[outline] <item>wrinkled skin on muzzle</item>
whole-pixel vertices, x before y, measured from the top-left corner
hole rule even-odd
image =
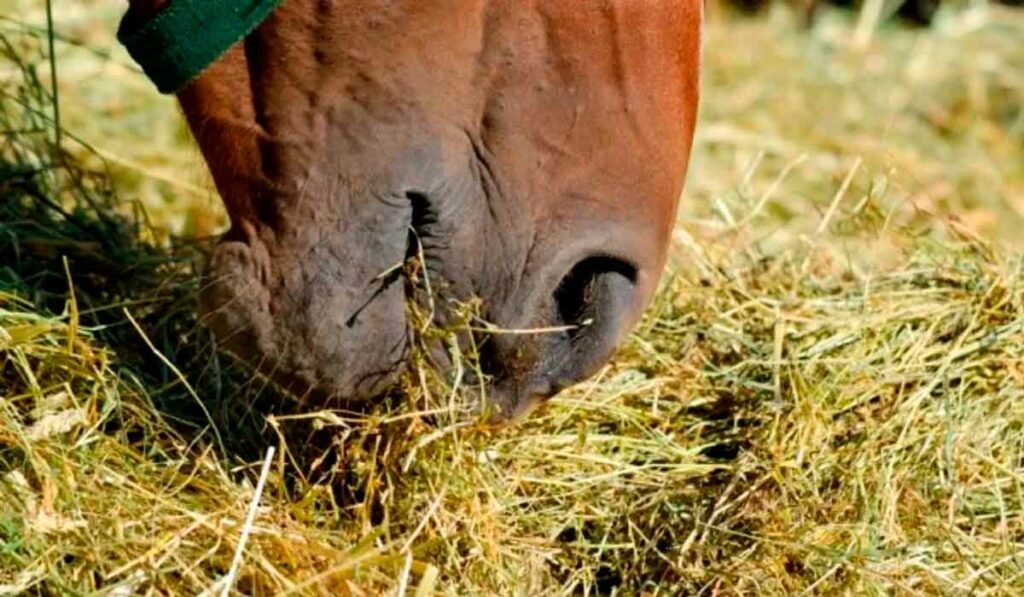
[[[598,371],[640,316],[661,275],[690,150],[698,98],[700,0],[472,1],[287,0],[273,17],[178,96],[233,223],[212,256],[201,296],[204,318],[223,346],[311,403],[340,404],[370,400],[393,385],[409,353],[408,286],[393,275],[398,265],[421,250],[437,304],[479,297],[485,320],[505,330],[545,330],[533,333],[495,334],[482,340],[489,398],[505,417],[523,414],[539,401]]]

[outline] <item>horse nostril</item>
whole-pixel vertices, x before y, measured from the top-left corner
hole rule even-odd
[[[616,313],[627,306],[621,303],[629,300],[636,278],[636,269],[631,265],[618,259],[602,256],[588,257],[577,263],[561,282],[553,294],[558,317],[562,325],[569,326],[568,335],[573,339],[585,334],[588,327],[604,327],[613,322],[606,320],[619,318],[622,313]]]
[[[422,235],[426,234],[429,228],[437,223],[437,214],[433,212],[430,200],[426,194],[416,191],[410,191],[405,194],[411,207],[410,221],[408,235],[406,259],[417,257],[422,247]]]
[[[523,379],[513,375],[513,383],[504,385],[505,396],[497,401],[502,404],[503,418],[510,421],[518,420],[542,401],[565,388],[594,374],[611,356],[638,310],[637,293],[637,268],[628,262],[608,256],[591,256],[580,261],[564,276],[552,295],[553,305],[551,316],[557,327],[565,327],[563,334],[543,334],[538,336],[535,347],[539,361],[534,361],[535,371]],[[501,363],[501,369],[507,373],[507,365]]]

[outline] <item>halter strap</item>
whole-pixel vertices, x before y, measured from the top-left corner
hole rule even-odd
[[[208,67],[263,22],[283,0],[173,0],[154,17],[136,26],[127,17],[122,21],[116,36],[162,94],[176,93],[197,77]]]

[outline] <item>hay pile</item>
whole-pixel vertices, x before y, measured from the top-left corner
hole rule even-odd
[[[369,413],[294,413],[272,388],[218,356],[193,315],[198,248],[170,241],[116,193],[119,169],[101,170],[69,133],[56,145],[52,105],[37,57],[46,32],[26,29],[5,36],[2,61],[0,176],[0,593],[211,594],[218,592],[246,533],[235,591],[245,594],[434,594],[855,592],[1018,594],[1024,587],[1024,305],[1019,234],[1024,197],[1024,56],[1019,18],[967,13],[926,34],[882,30],[863,51],[847,48],[848,23],[827,21],[808,38],[775,21],[711,27],[704,120],[670,276],[639,330],[598,378],[562,394],[525,424],[494,434],[458,411],[459,394],[425,368],[414,367],[404,383],[404,398]],[[260,480],[265,481],[252,526],[244,524]],[[278,449],[265,476],[260,465],[268,446]]]

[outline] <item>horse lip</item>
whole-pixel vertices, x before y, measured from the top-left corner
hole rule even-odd
[[[485,404],[482,395],[479,406],[483,415],[483,424],[491,430],[498,431],[513,427],[523,422],[536,408],[544,403],[553,393],[551,384],[544,379],[538,379],[521,382],[501,383],[495,384],[486,389],[487,399]]]

